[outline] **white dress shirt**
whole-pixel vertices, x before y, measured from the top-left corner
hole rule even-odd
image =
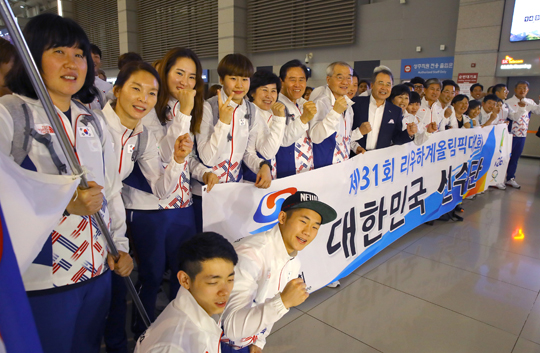
[[[381,106],[377,107],[376,101],[372,95],[370,97],[369,111],[369,115],[368,120],[371,126],[372,130],[367,134],[366,141],[366,150],[372,150],[376,149],[376,148],[384,111],[386,103],[386,100]]]

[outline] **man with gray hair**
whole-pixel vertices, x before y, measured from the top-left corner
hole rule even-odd
[[[314,100],[316,104],[317,112],[315,116],[310,122],[310,136],[313,143],[314,164],[316,168],[338,163],[349,159],[351,147],[353,148],[357,145],[351,143],[351,139],[356,140],[370,131],[357,129],[353,132],[351,128],[353,122],[352,101],[348,98],[347,93],[349,87],[352,83],[353,70],[348,63],[339,61],[331,64],[327,67],[326,73],[327,85]]]
[[[401,144],[412,141],[417,131],[417,127],[415,123],[409,124],[405,130],[402,129],[402,109],[396,106],[387,100],[391,93],[393,82],[393,75],[389,68],[385,66],[380,66],[374,69],[372,80],[372,89],[370,97],[363,97],[361,96],[353,98],[354,105],[353,108],[354,116],[353,129],[360,129],[362,135],[358,141],[360,145],[357,152],[363,153],[364,149],[369,151],[370,150],[388,147],[393,144]]]
[[[442,82],[436,78],[429,78],[425,83],[424,97],[422,98],[421,107],[417,114],[421,120],[421,123],[426,126],[432,124],[432,129],[440,131],[445,130],[447,125],[449,125],[452,114],[452,109],[449,107],[444,109],[439,101],[439,100],[443,86]]]

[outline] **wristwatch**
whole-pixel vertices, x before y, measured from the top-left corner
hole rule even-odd
[[[271,163],[269,161],[265,160],[264,160],[260,163],[260,167],[261,169],[263,165],[267,165],[270,169],[271,172],[273,168],[272,167]]]

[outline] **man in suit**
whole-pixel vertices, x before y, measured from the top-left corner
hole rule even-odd
[[[354,105],[352,107],[354,115],[352,130],[362,127],[370,131],[357,140],[360,146],[355,153],[361,153],[363,149],[370,150],[388,147],[394,144],[403,144],[412,141],[417,130],[416,123],[408,124],[406,130],[402,130],[402,110],[390,102],[386,100],[390,95],[393,82],[393,76],[391,72],[387,67],[382,66],[375,69],[372,79],[372,91],[370,97],[357,97],[353,98]]]

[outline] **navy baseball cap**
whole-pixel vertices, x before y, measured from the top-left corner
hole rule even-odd
[[[330,222],[336,219],[337,215],[336,211],[330,206],[324,203],[319,201],[317,195],[313,193],[304,191],[297,191],[297,192],[288,197],[283,203],[280,210],[285,212],[294,209],[309,209],[314,211],[318,213],[321,217],[321,224],[325,224]]]

